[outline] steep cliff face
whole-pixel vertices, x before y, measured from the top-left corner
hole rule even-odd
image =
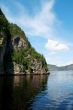
[[[4,72],[4,57],[6,49],[7,37],[6,30],[8,22],[7,21],[5,18],[5,17],[1,10],[0,11],[0,73],[3,74]]]
[[[6,39],[5,41],[6,37],[5,34],[1,32],[0,35],[0,72],[2,75],[4,71],[2,70],[4,70],[3,65],[3,60],[5,52],[6,43]]]
[[[0,28],[1,26],[0,31],[0,73],[3,72],[4,69],[5,73],[10,74],[22,74],[20,73],[25,74],[46,74],[48,69],[47,68],[47,64],[44,57],[37,52],[35,50],[31,45],[27,38],[26,37],[25,33],[15,24],[10,24],[5,17],[1,10],[0,11]]]

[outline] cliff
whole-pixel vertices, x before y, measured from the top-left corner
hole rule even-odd
[[[48,70],[46,61],[45,60],[44,56],[40,54],[32,47],[25,34],[20,27],[19,27],[15,24],[9,23],[5,16],[1,10],[0,8],[0,73],[3,74],[3,73],[10,74],[22,74],[20,73],[25,74],[46,74]]]

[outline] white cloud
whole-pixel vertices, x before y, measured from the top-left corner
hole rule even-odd
[[[4,12],[9,21],[14,23],[18,25],[24,29],[24,31],[28,37],[33,36],[44,37],[48,39],[47,44],[46,42],[46,47],[48,50],[48,51],[45,49],[44,50],[46,51],[43,52],[48,63],[57,64],[57,65],[59,64],[61,65],[65,63],[63,62],[67,62],[63,60],[65,59],[62,60],[62,56],[59,58],[60,55],[58,54],[59,55],[55,54],[63,51],[67,51],[66,52],[70,49],[71,45],[58,40],[54,40],[55,38],[57,39],[57,37],[54,36],[60,36],[55,34],[57,33],[54,31],[57,30],[57,26],[59,26],[60,22],[57,18],[55,12],[54,13],[53,8],[55,0],[41,0],[40,10],[39,8],[38,12],[37,10],[33,16],[32,17],[32,12],[30,15],[27,10],[23,5],[24,4],[20,4],[18,0],[15,1],[13,2],[12,0],[12,3],[14,3],[14,7],[17,12],[17,13],[15,16],[12,10],[9,10],[11,9],[3,4],[2,5],[0,4],[2,9],[3,9]],[[44,52],[48,53],[49,55],[46,54],[46,55],[44,54],[46,53]],[[33,6],[34,11],[36,9],[34,9],[35,7]],[[43,46],[45,47],[45,45]],[[38,6],[37,7],[38,9]]]
[[[48,64],[53,64],[59,66],[65,65],[63,64],[65,63],[63,58],[56,54],[54,56],[53,54],[51,55],[50,56],[48,52],[46,55],[45,53],[45,57]]]
[[[53,28],[53,25],[56,21],[55,15],[52,10],[53,8],[54,3],[53,0],[48,1],[50,2],[44,2],[44,3],[41,7],[41,8],[39,12],[34,15],[36,16],[30,17],[26,12],[25,15],[20,16],[20,18],[18,20],[19,23],[24,26],[25,31],[28,33],[30,34],[28,35],[37,36],[43,36],[47,37],[51,35],[50,34]]]
[[[73,64],[73,57],[69,59],[69,60],[65,62],[64,66],[67,65]]]
[[[54,26],[58,25],[56,24],[59,23],[54,12],[53,11],[54,1],[56,0],[44,0],[46,1],[42,1],[39,11],[38,11],[32,16],[31,17],[29,13],[28,15],[28,11],[24,8],[23,4],[19,4],[19,2],[17,1],[15,1],[16,9],[18,9],[17,12],[18,10],[18,15],[14,17],[15,16],[11,15],[11,13],[12,12],[6,11],[10,9],[6,9],[8,8],[3,6],[4,11],[5,9],[5,15],[6,13],[7,17],[10,21],[15,23],[24,28],[24,30],[28,36],[29,38],[30,34],[32,36],[37,36],[48,37],[52,36],[51,33],[52,35],[54,28],[55,30]],[[35,8],[34,6],[33,8]]]
[[[49,39],[48,38],[48,42],[46,44],[46,48],[51,51],[64,51],[69,50],[69,46],[67,44],[63,43],[60,41]]]

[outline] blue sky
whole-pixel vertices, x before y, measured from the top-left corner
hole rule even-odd
[[[64,65],[65,65],[73,63],[73,12],[72,14],[73,8],[73,0],[0,0],[0,6],[5,14],[8,20],[11,22],[15,23],[23,29],[26,34],[26,35],[34,48],[39,52],[45,56],[47,63],[51,64],[55,64],[59,66]]]

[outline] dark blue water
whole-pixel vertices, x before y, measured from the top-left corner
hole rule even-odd
[[[5,77],[6,76],[0,77],[0,110],[73,110],[73,71],[60,71],[58,72],[54,71],[56,72],[51,72],[51,74],[49,76],[43,75],[24,76],[17,76],[11,77],[13,76]]]
[[[50,77],[49,75],[45,90],[38,94],[34,99],[32,106],[32,110],[73,110],[73,71],[63,71],[59,72],[51,72]]]

